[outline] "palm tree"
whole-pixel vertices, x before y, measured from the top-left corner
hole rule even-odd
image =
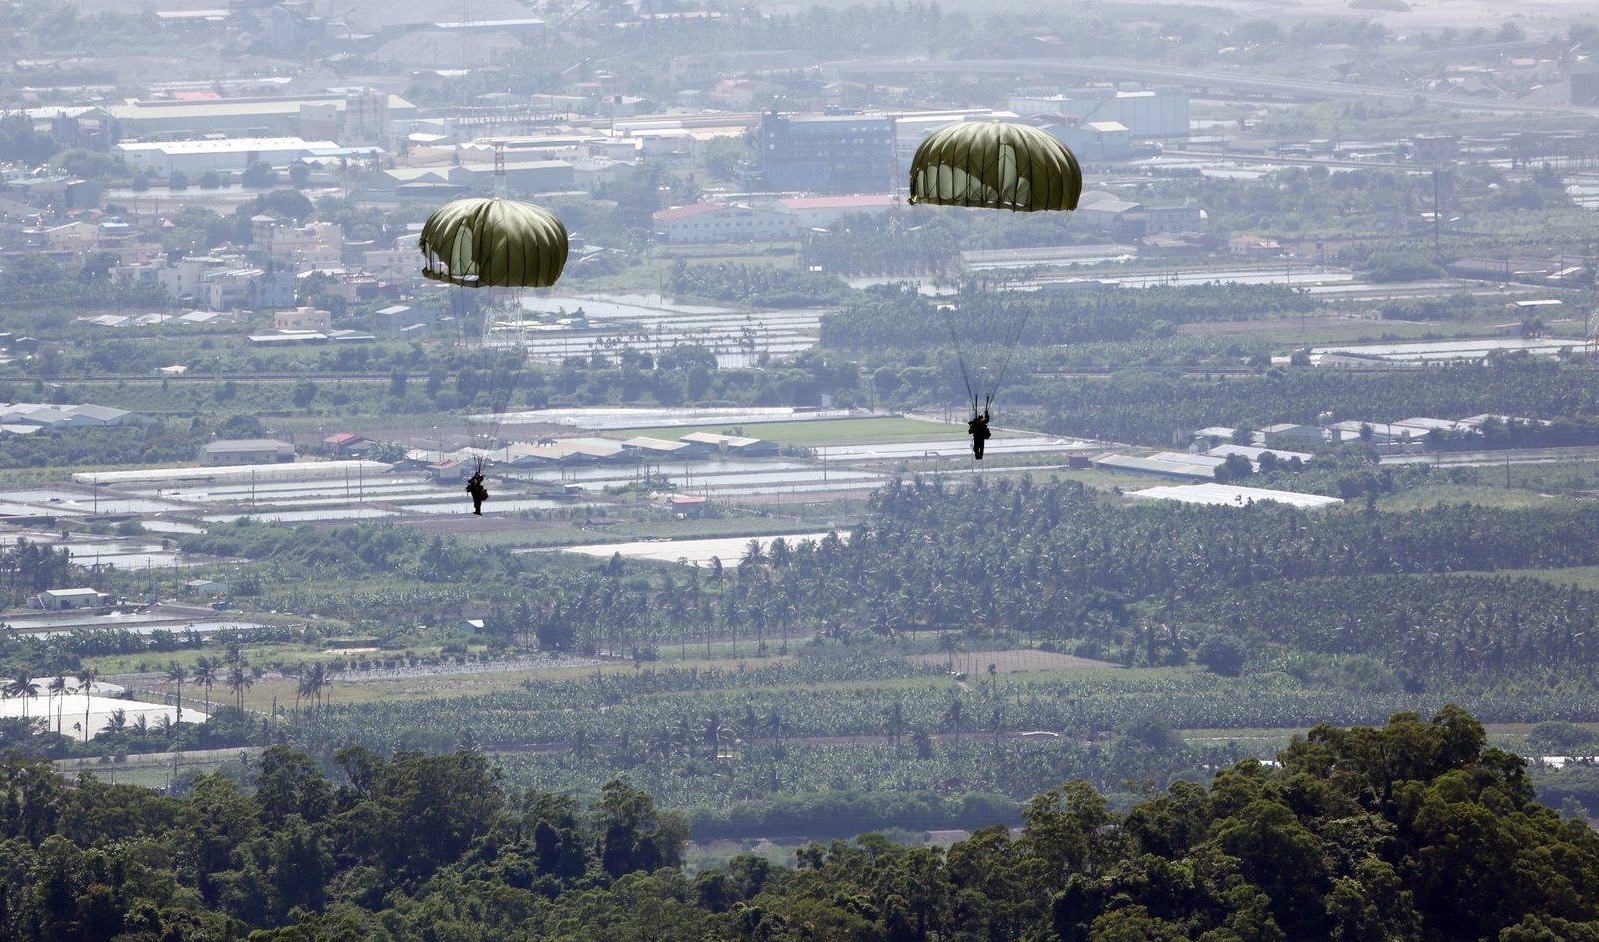
[[[676,739],[670,727],[663,726],[655,732],[651,740],[649,750],[653,756],[663,762],[669,762],[676,750]]]
[[[25,719],[29,716],[28,710],[29,700],[37,696],[40,691],[40,686],[26,670],[19,670],[7,686],[11,696],[24,698],[23,714]]]
[[[707,721],[704,733],[706,747],[709,759],[714,762],[721,754],[722,737],[731,731],[723,722],[719,711],[712,711]]]
[[[174,661],[169,663],[167,674],[167,679],[176,685],[176,722],[182,723],[182,685],[188,674],[183,666]]]
[[[313,670],[313,692],[316,698],[319,710],[325,710],[327,700],[331,699],[331,684],[327,672],[326,664],[318,663]]]
[[[888,734],[894,746],[894,752],[897,757],[899,753],[900,739],[905,729],[905,722],[902,702],[897,700],[890,705],[887,717]]]
[[[193,678],[196,683],[202,685],[205,691],[205,706],[208,715],[211,709],[210,692],[217,679],[216,666],[207,658],[202,656],[197,662]]]
[[[49,693],[56,697],[57,733],[61,734],[62,722],[62,713],[64,706],[64,698],[67,685],[65,677],[58,675],[51,680],[48,686]]]
[[[954,659],[960,644],[960,637],[958,633],[950,631],[940,633],[938,640],[938,646],[947,654],[947,661],[946,668],[950,673],[954,673]]]
[[[110,714],[107,722],[101,732],[115,735],[125,732],[128,727],[125,708],[115,708]]]
[[[94,684],[97,680],[99,675],[98,670],[92,667],[83,667],[76,676],[79,686],[79,692],[85,695],[85,711],[82,729],[85,742],[89,737],[89,722],[90,708],[92,701],[90,695]]]
[[[243,711],[243,692],[253,685],[253,680],[247,670],[244,662],[240,661],[233,664],[229,669],[227,677],[227,685],[235,694],[237,707],[242,714]]]
[[[297,707],[301,698],[314,699],[317,706],[321,705],[323,691],[327,685],[326,668],[322,663],[317,663],[301,677],[297,689]]]
[[[961,699],[957,696],[952,699],[945,713],[945,719],[954,729],[954,754],[959,755],[961,724],[963,717],[963,709]]]

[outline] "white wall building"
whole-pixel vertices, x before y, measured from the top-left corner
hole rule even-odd
[[[179,171],[192,176],[211,171],[241,172],[253,163],[263,162],[274,167],[283,167],[317,151],[338,149],[338,145],[329,140],[307,141],[298,137],[210,139],[155,142],[126,142],[115,145],[114,150],[135,170],[147,169],[163,176]]]
[[[795,215],[735,205],[700,203],[667,209],[653,214],[656,239],[672,243],[711,243],[788,240],[796,237],[799,228]]]
[[[797,227],[830,227],[846,216],[862,214],[876,217],[885,215],[897,207],[899,201],[891,194],[869,194],[865,195],[798,197],[778,200],[771,208],[794,217]]]

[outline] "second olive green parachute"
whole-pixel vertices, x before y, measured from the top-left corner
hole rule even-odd
[[[1007,209],[1016,211],[1075,210],[1082,190],[1082,171],[1076,158],[1061,141],[1037,127],[990,121],[956,123],[940,129],[926,138],[915,152],[910,171],[910,203]]]
[[[426,258],[422,274],[429,278],[470,287],[547,287],[557,282],[568,256],[568,235],[562,222],[550,212],[530,203],[494,198],[468,198],[451,201],[434,212],[425,223],[418,245]]]

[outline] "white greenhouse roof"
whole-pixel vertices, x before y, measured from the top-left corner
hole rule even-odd
[[[1216,483],[1190,485],[1161,486],[1129,493],[1131,497],[1220,506],[1245,506],[1257,501],[1273,501],[1303,508],[1321,507],[1343,503],[1341,499],[1326,496],[1261,488],[1246,487]]]
[[[149,484],[163,485],[190,481],[227,482],[315,480],[345,477],[356,474],[381,474],[391,472],[392,465],[382,462],[359,460],[321,461],[209,467],[157,468],[138,470],[76,473],[71,477],[75,483],[86,485]]]

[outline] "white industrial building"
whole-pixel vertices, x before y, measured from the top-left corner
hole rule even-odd
[[[254,137],[248,138],[186,140],[150,142],[126,142],[115,145],[114,150],[135,170],[147,170],[167,176],[179,170],[187,175],[196,175],[211,171],[241,172],[253,163],[262,162],[274,167],[283,167],[320,151],[338,150],[338,145],[328,140],[308,141],[298,137]]]
[[[417,107],[402,97],[367,89],[354,89],[302,96],[248,96],[184,100],[172,99],[134,99],[104,108],[126,137],[226,134],[267,137],[286,134],[365,142],[381,141],[391,122],[400,123],[416,119]]]
[[[8,425],[29,426],[58,429],[146,424],[155,421],[149,417],[118,408],[87,404],[0,403],[0,422]]]
[[[1009,110],[1025,117],[1038,115],[1059,116],[1084,122],[1113,122],[1124,127],[1134,139],[1184,137],[1189,134],[1189,95],[1183,87],[1166,85],[1138,91],[1119,90],[1108,86],[1076,89],[1057,95],[1012,97],[1008,103]]]
[[[273,439],[241,439],[212,442],[203,446],[201,460],[202,465],[213,466],[290,463],[295,459],[294,445]]]
[[[672,243],[716,243],[750,241],[777,241],[793,239],[797,235],[798,224],[794,215],[742,206],[710,203],[699,203],[660,211],[653,214],[656,239]]]

